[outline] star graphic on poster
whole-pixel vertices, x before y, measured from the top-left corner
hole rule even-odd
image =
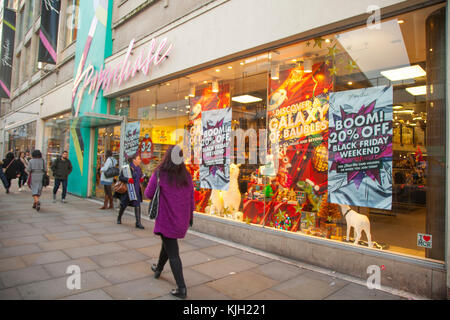
[[[381,160],[384,158],[388,158],[392,156],[392,140],[387,144],[380,146],[380,152],[374,155],[367,155],[343,159],[337,154],[332,163],[330,170],[337,170],[338,164],[345,164],[355,162],[364,162],[368,161]],[[373,181],[377,181],[381,185],[380,167],[375,169],[371,169],[354,171],[347,173],[347,183],[354,182],[358,190],[365,176],[370,177]],[[350,118],[354,119],[360,115],[365,116],[373,113],[376,104],[376,100],[367,105],[363,105],[357,113],[346,113],[342,107],[340,107],[340,116],[333,114],[334,121],[342,120],[343,121]],[[360,137],[362,136],[362,127],[355,129],[352,135]],[[339,142],[342,144],[352,141],[352,137],[350,135],[345,141]],[[381,133],[377,136],[372,136],[372,139],[378,139],[382,138]],[[330,134],[335,132],[335,128],[330,128]]]
[[[302,205],[299,204],[301,203],[297,203],[296,208],[295,206],[296,213],[300,213],[302,209]]]
[[[327,56],[329,56],[335,58],[336,54],[340,51],[336,48],[336,44],[332,47],[328,48],[328,52]]]
[[[337,75],[337,72],[338,70],[336,66],[333,66],[333,67],[329,69],[330,75]]]
[[[358,68],[358,67],[355,61],[354,60],[350,60],[348,63],[348,66],[347,64],[346,68],[349,72],[353,72],[353,70]]]
[[[323,42],[326,40],[320,37],[319,38],[315,38],[314,41],[315,42],[313,48],[317,46],[317,47],[322,48],[322,42]]]

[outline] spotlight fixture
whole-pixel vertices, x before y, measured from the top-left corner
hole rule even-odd
[[[214,80],[212,83],[212,92],[216,93],[219,92],[219,85],[217,80]]]
[[[304,72],[307,73],[312,73],[312,69],[313,61],[310,59],[305,59],[303,64],[304,68]]]
[[[279,78],[279,65],[277,64],[278,65],[273,65],[271,69],[271,79],[274,80],[278,80]]]

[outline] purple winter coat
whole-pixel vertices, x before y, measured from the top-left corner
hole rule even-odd
[[[189,174],[188,186],[177,187],[174,183],[174,185],[169,184],[168,178],[166,173],[163,170],[160,174],[160,187],[159,208],[158,215],[155,222],[154,233],[157,234],[161,234],[168,238],[177,239],[184,238],[189,227],[190,220],[193,218],[194,204],[194,191],[192,179]],[[150,199],[152,199],[155,193],[157,185],[157,176],[155,171],[152,175],[145,192],[145,196]]]

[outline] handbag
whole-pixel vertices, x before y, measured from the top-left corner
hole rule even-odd
[[[159,175],[159,171],[157,171],[157,187],[154,195],[149,205],[149,218],[152,220],[156,219],[158,214],[159,208],[159,198],[160,192]]]
[[[112,166],[109,168],[104,172],[104,176],[107,178],[112,178],[119,175],[120,173],[120,169],[114,166],[114,162],[113,161],[113,166]]]
[[[45,187],[49,185],[50,183],[50,179],[46,171],[44,171],[44,174],[42,178],[42,183],[43,187]],[[44,160],[42,160],[43,164],[43,170],[45,170],[45,165]]]
[[[111,167],[109,168],[104,172],[104,176],[107,178],[112,178],[119,175],[120,173],[120,172],[119,168],[115,167]]]
[[[121,181],[117,181],[113,186],[113,191],[117,193],[122,194],[126,193],[128,190],[127,184]]]

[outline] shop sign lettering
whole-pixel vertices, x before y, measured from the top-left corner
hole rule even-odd
[[[95,105],[96,99],[100,90],[108,90],[114,82],[120,87],[124,81],[127,81],[136,76],[138,71],[147,76],[152,66],[156,66],[163,62],[168,56],[174,45],[168,43],[167,37],[158,41],[154,37],[150,42],[147,52],[142,50],[134,61],[130,60],[135,42],[135,38],[131,40],[126,53],[123,59],[113,66],[108,66],[102,65],[97,72],[92,64],[90,65],[75,79],[72,93],[74,97],[80,88],[78,104],[75,114],[77,117],[84,92],[88,89],[88,94],[94,94],[91,109],[92,111]]]

